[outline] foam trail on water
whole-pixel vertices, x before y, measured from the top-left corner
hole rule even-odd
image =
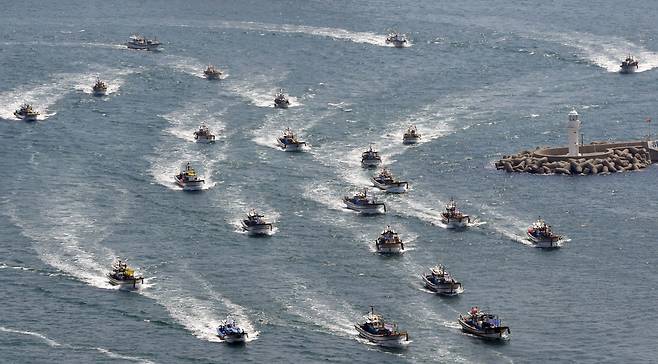
[[[231,221],[226,221],[235,228],[235,232],[242,233],[246,233],[242,228],[241,222],[246,216],[251,209],[255,209],[264,215],[266,220],[274,224],[275,224],[280,217],[280,213],[260,198],[251,196],[247,198],[240,187],[234,186],[227,186],[225,190],[227,195],[232,198],[222,203],[221,207],[231,216]],[[275,234],[278,230],[275,226],[269,235]]]
[[[235,93],[255,106],[262,107],[274,108],[274,100],[276,92],[278,92],[281,82],[286,76],[287,72],[276,72],[278,77],[274,78],[269,76],[261,75],[257,75],[249,80],[243,80],[227,83],[227,87]],[[297,96],[287,95],[290,102],[289,108],[293,108],[303,105]]]
[[[216,112],[211,112],[208,106],[202,108],[197,102],[185,104],[182,109],[176,110],[161,116],[168,121],[171,126],[166,131],[179,138],[189,142],[195,142],[194,133],[202,123],[207,125],[211,132],[216,135],[216,141],[221,137],[226,126],[220,119],[226,109]]]
[[[51,339],[44,335],[37,332],[28,331],[22,330],[18,330],[0,326],[0,332],[10,333],[23,335],[35,337],[40,339],[47,343],[50,347],[56,347],[61,346],[61,344]]]
[[[108,349],[99,347],[97,347],[94,349],[100,353],[101,353],[110,358],[114,359],[118,359],[124,361],[128,361],[141,363],[148,364],[153,364],[154,362],[149,360],[137,357],[129,356],[116,353],[113,352]]]
[[[66,196],[54,197],[55,201],[48,204],[48,208],[40,216],[44,221],[34,221],[28,217],[19,216],[19,210],[14,206],[10,206],[4,211],[9,213],[9,217],[13,224],[20,228],[22,234],[35,242],[34,248],[43,262],[86,283],[99,288],[116,289],[107,282],[106,273],[116,255],[110,250],[98,245],[109,233],[109,226],[98,225],[96,218],[84,215],[85,206],[80,202],[63,201],[58,199],[68,200]],[[100,216],[98,220],[104,219]]]
[[[204,71],[205,71],[208,65],[195,58],[185,56],[173,55],[166,55],[158,59],[159,64],[187,74],[196,77],[205,79]],[[217,69],[223,72],[220,78],[222,80],[228,78],[228,73],[222,68],[217,65],[215,65]]]
[[[107,95],[116,94],[125,82],[125,78],[135,72],[128,70],[108,69],[104,69],[96,73],[88,73],[80,75],[75,84],[74,88],[86,94],[93,94],[93,86],[97,78],[105,82],[108,86]]]
[[[217,27],[224,28],[247,30],[260,31],[274,33],[298,33],[324,37],[340,40],[350,41],[356,43],[362,43],[385,47],[391,47],[393,46],[385,43],[386,35],[369,32],[357,32],[339,28],[317,27],[301,25],[285,24],[275,24],[251,22],[229,21],[223,21],[213,25]]]

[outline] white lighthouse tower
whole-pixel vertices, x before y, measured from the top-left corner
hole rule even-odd
[[[568,156],[576,156],[580,155],[579,150],[579,133],[581,122],[580,124],[579,115],[574,108],[568,115],[567,134],[568,132]]]

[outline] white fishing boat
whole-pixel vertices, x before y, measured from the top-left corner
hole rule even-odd
[[[381,157],[378,152],[373,149],[371,144],[368,150],[364,151],[362,154],[361,161],[361,165],[366,168],[372,168],[381,165],[382,161]]]
[[[287,152],[292,152],[303,151],[303,149],[306,145],[306,142],[300,141],[294,133],[290,128],[286,128],[283,133],[283,135],[277,138],[277,143],[281,149]]]
[[[355,328],[360,336],[375,344],[380,346],[398,348],[403,347],[410,342],[408,334],[406,331],[398,331],[396,324],[385,322],[381,314],[375,313],[374,309],[371,305],[371,311],[363,317],[363,319],[355,324]]]
[[[140,35],[132,34],[130,38],[126,45],[129,49],[144,50],[152,51],[157,49],[161,43],[156,39],[148,39]]]
[[[620,68],[620,73],[628,74],[633,73],[635,73],[639,68],[639,62],[630,55],[621,63]]]
[[[185,166],[178,175],[175,175],[174,177],[176,184],[186,191],[194,191],[201,190],[205,184],[205,180],[199,177],[195,169],[187,162]]]
[[[408,43],[408,41],[405,35],[400,33],[395,32],[393,33],[389,33],[386,38],[385,40],[386,44],[391,44],[395,47],[397,48],[401,48],[405,47]]]
[[[430,273],[422,276],[422,278],[426,288],[437,294],[447,296],[455,296],[464,292],[462,284],[453,278],[443,265],[439,265],[434,267],[430,268]]]
[[[389,226],[387,226],[380,235],[375,242],[377,252],[383,254],[400,254],[404,252],[404,244],[400,237],[398,233]]]
[[[216,80],[221,79],[223,72],[212,65],[208,65],[208,66],[204,72],[204,76],[208,79],[211,80]]]
[[[26,121],[36,121],[39,114],[39,112],[35,111],[31,105],[26,103],[22,105],[21,105],[19,109],[14,112],[14,116],[19,119]]]
[[[546,224],[546,223],[540,216],[527,230],[527,237],[529,241],[533,243],[535,247],[548,249],[553,248],[560,248],[559,242],[564,238],[562,236],[555,234],[552,230],[551,226]]]
[[[290,106],[290,102],[288,98],[284,92],[282,88],[275,94],[274,103],[274,107],[277,108],[281,108],[286,109]]]
[[[205,124],[201,124],[198,130],[194,132],[194,137],[196,142],[199,143],[214,143],[215,141],[215,136],[209,129]]]
[[[243,329],[237,325],[233,319],[229,318],[223,321],[217,329],[217,336],[223,341],[230,344],[239,343],[244,343],[248,337],[248,333]]]
[[[421,136],[420,132],[419,134],[415,125],[411,125],[403,135],[403,144],[408,145],[416,144],[420,141],[421,137]]]
[[[453,199],[449,199],[451,200],[445,205],[445,211],[441,213],[441,222],[449,229],[462,229],[467,227],[470,222],[470,218],[469,215],[463,214],[457,207],[456,203]]]
[[[480,311],[478,307],[472,307],[468,313],[464,315],[459,315],[458,321],[463,331],[487,339],[499,340],[508,338],[511,332],[509,327],[503,325],[501,320],[498,316]]]
[[[136,274],[134,269],[128,266],[126,262],[121,260],[122,259],[117,259],[113,264],[111,273],[106,274],[110,284],[114,286],[119,286],[120,289],[134,290],[139,288],[142,283],[143,285],[144,278],[141,276]]]
[[[363,192],[359,192],[352,196],[347,196],[343,197],[343,201],[348,209],[354,210],[363,214],[381,214],[386,212],[386,207],[383,202],[379,202],[372,196],[368,194],[368,190],[365,188]]]
[[[104,96],[106,95],[108,90],[108,86],[106,83],[99,79],[98,78],[92,88],[92,92],[94,96]]]
[[[246,232],[251,235],[266,235],[271,233],[273,229],[273,224],[265,220],[265,216],[252,209],[248,214],[246,218],[241,222],[242,229]]]
[[[376,176],[372,177],[373,185],[381,190],[385,191],[388,193],[405,193],[408,189],[408,182],[402,181],[397,180],[391,173],[389,169],[383,168]]]

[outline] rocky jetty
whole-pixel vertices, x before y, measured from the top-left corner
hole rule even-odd
[[[544,155],[543,151],[523,151],[515,155],[506,156],[495,162],[495,168],[509,172],[522,172],[536,174],[590,175],[615,173],[643,169],[652,163],[649,151],[645,147],[629,146],[609,149],[603,153],[598,153],[594,156],[581,155],[577,157]]]

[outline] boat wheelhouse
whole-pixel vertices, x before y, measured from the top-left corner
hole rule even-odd
[[[217,329],[217,335],[221,340],[231,344],[236,343],[244,343],[248,337],[248,333],[243,329],[237,325],[233,319],[228,318],[222,322]]]
[[[196,142],[199,143],[214,143],[215,141],[215,136],[209,129],[206,124],[201,124],[198,130],[194,132],[194,137]]]
[[[103,81],[99,79],[98,78],[92,88],[92,92],[94,96],[105,96],[107,93],[108,89],[108,85]]]
[[[274,107],[277,108],[281,108],[286,109],[290,106],[290,102],[288,98],[284,92],[283,89],[279,89],[279,91],[275,94],[274,103]]]
[[[372,168],[381,165],[382,159],[378,152],[373,149],[371,144],[368,150],[363,152],[361,158],[361,166],[368,168]]]
[[[419,134],[415,125],[411,125],[406,131],[403,135],[403,141],[402,139],[403,144],[407,145],[416,144],[420,141],[421,137],[421,136],[420,132]]]
[[[223,72],[215,67],[214,65],[208,65],[206,69],[205,71],[204,69],[204,75],[207,79],[212,80],[216,80],[221,79]]]
[[[635,73],[639,68],[639,62],[630,55],[621,63],[620,68],[620,73],[628,74],[631,73]]]
[[[39,114],[38,112],[34,110],[32,106],[26,103],[22,105],[21,104],[20,108],[13,113],[16,118],[26,121],[36,121]]]

